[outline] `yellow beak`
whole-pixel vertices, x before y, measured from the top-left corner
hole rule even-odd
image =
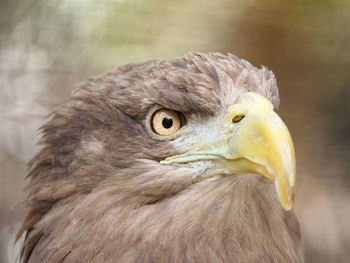
[[[206,177],[222,174],[239,173],[258,173],[274,181],[276,190],[281,204],[285,210],[290,210],[293,205],[295,189],[295,174],[296,174],[294,149],[290,134],[287,128],[283,122],[273,110],[272,104],[264,97],[251,91],[242,95],[236,104],[229,108],[219,132],[215,138],[209,140],[203,139],[194,150],[184,154],[168,157],[161,164],[182,163],[209,160],[213,162],[214,166],[201,176]]]

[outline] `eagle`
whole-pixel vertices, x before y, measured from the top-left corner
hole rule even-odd
[[[292,208],[294,199],[296,170],[294,148],[289,131],[277,113],[280,100],[274,73],[264,66],[259,69],[248,62],[231,54],[191,52],[173,60],[159,60],[124,65],[79,84],[68,100],[49,115],[41,129],[40,150],[29,163],[26,206],[29,210],[17,237],[25,236],[19,260],[32,263],[103,262],[230,262],[240,263],[303,262],[301,229]]]

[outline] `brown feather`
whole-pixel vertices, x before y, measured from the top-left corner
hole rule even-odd
[[[183,57],[170,61],[156,61],[126,65],[91,79],[84,83],[72,94],[71,99],[56,110],[41,130],[43,134],[41,141],[43,148],[30,162],[28,203],[29,212],[17,237],[26,232],[21,258],[23,262],[303,262],[300,229],[294,213],[284,211],[278,203],[272,183],[258,175],[233,175],[213,178],[199,182],[194,181],[194,175],[198,174],[198,167],[194,164],[164,166],[159,164],[160,160],[178,153],[169,141],[156,139],[151,136],[145,127],[147,112],[157,104],[190,115],[211,116],[231,103],[244,91],[254,91],[267,97],[277,110],[279,102],[278,91],[273,73],[265,68],[257,69],[247,62],[232,55],[189,53]]]

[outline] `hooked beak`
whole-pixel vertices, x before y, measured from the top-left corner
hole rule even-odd
[[[286,210],[291,210],[293,205],[295,189],[295,176],[296,172],[295,163],[295,155],[292,140],[289,131],[281,119],[273,110],[273,105],[264,97],[256,93],[248,92],[242,95],[236,104],[232,105],[229,109],[222,124],[221,131],[215,139],[209,142],[204,139],[195,149],[183,154],[169,157],[162,161],[161,164],[183,163],[209,160],[214,163],[214,167],[201,177],[208,177],[221,174],[244,173],[258,173],[274,181],[276,190],[282,207]]]

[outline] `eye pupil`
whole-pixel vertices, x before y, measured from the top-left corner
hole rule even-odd
[[[166,129],[168,129],[172,127],[173,123],[173,121],[171,117],[170,116],[166,116],[163,120],[162,122],[162,126]]]

